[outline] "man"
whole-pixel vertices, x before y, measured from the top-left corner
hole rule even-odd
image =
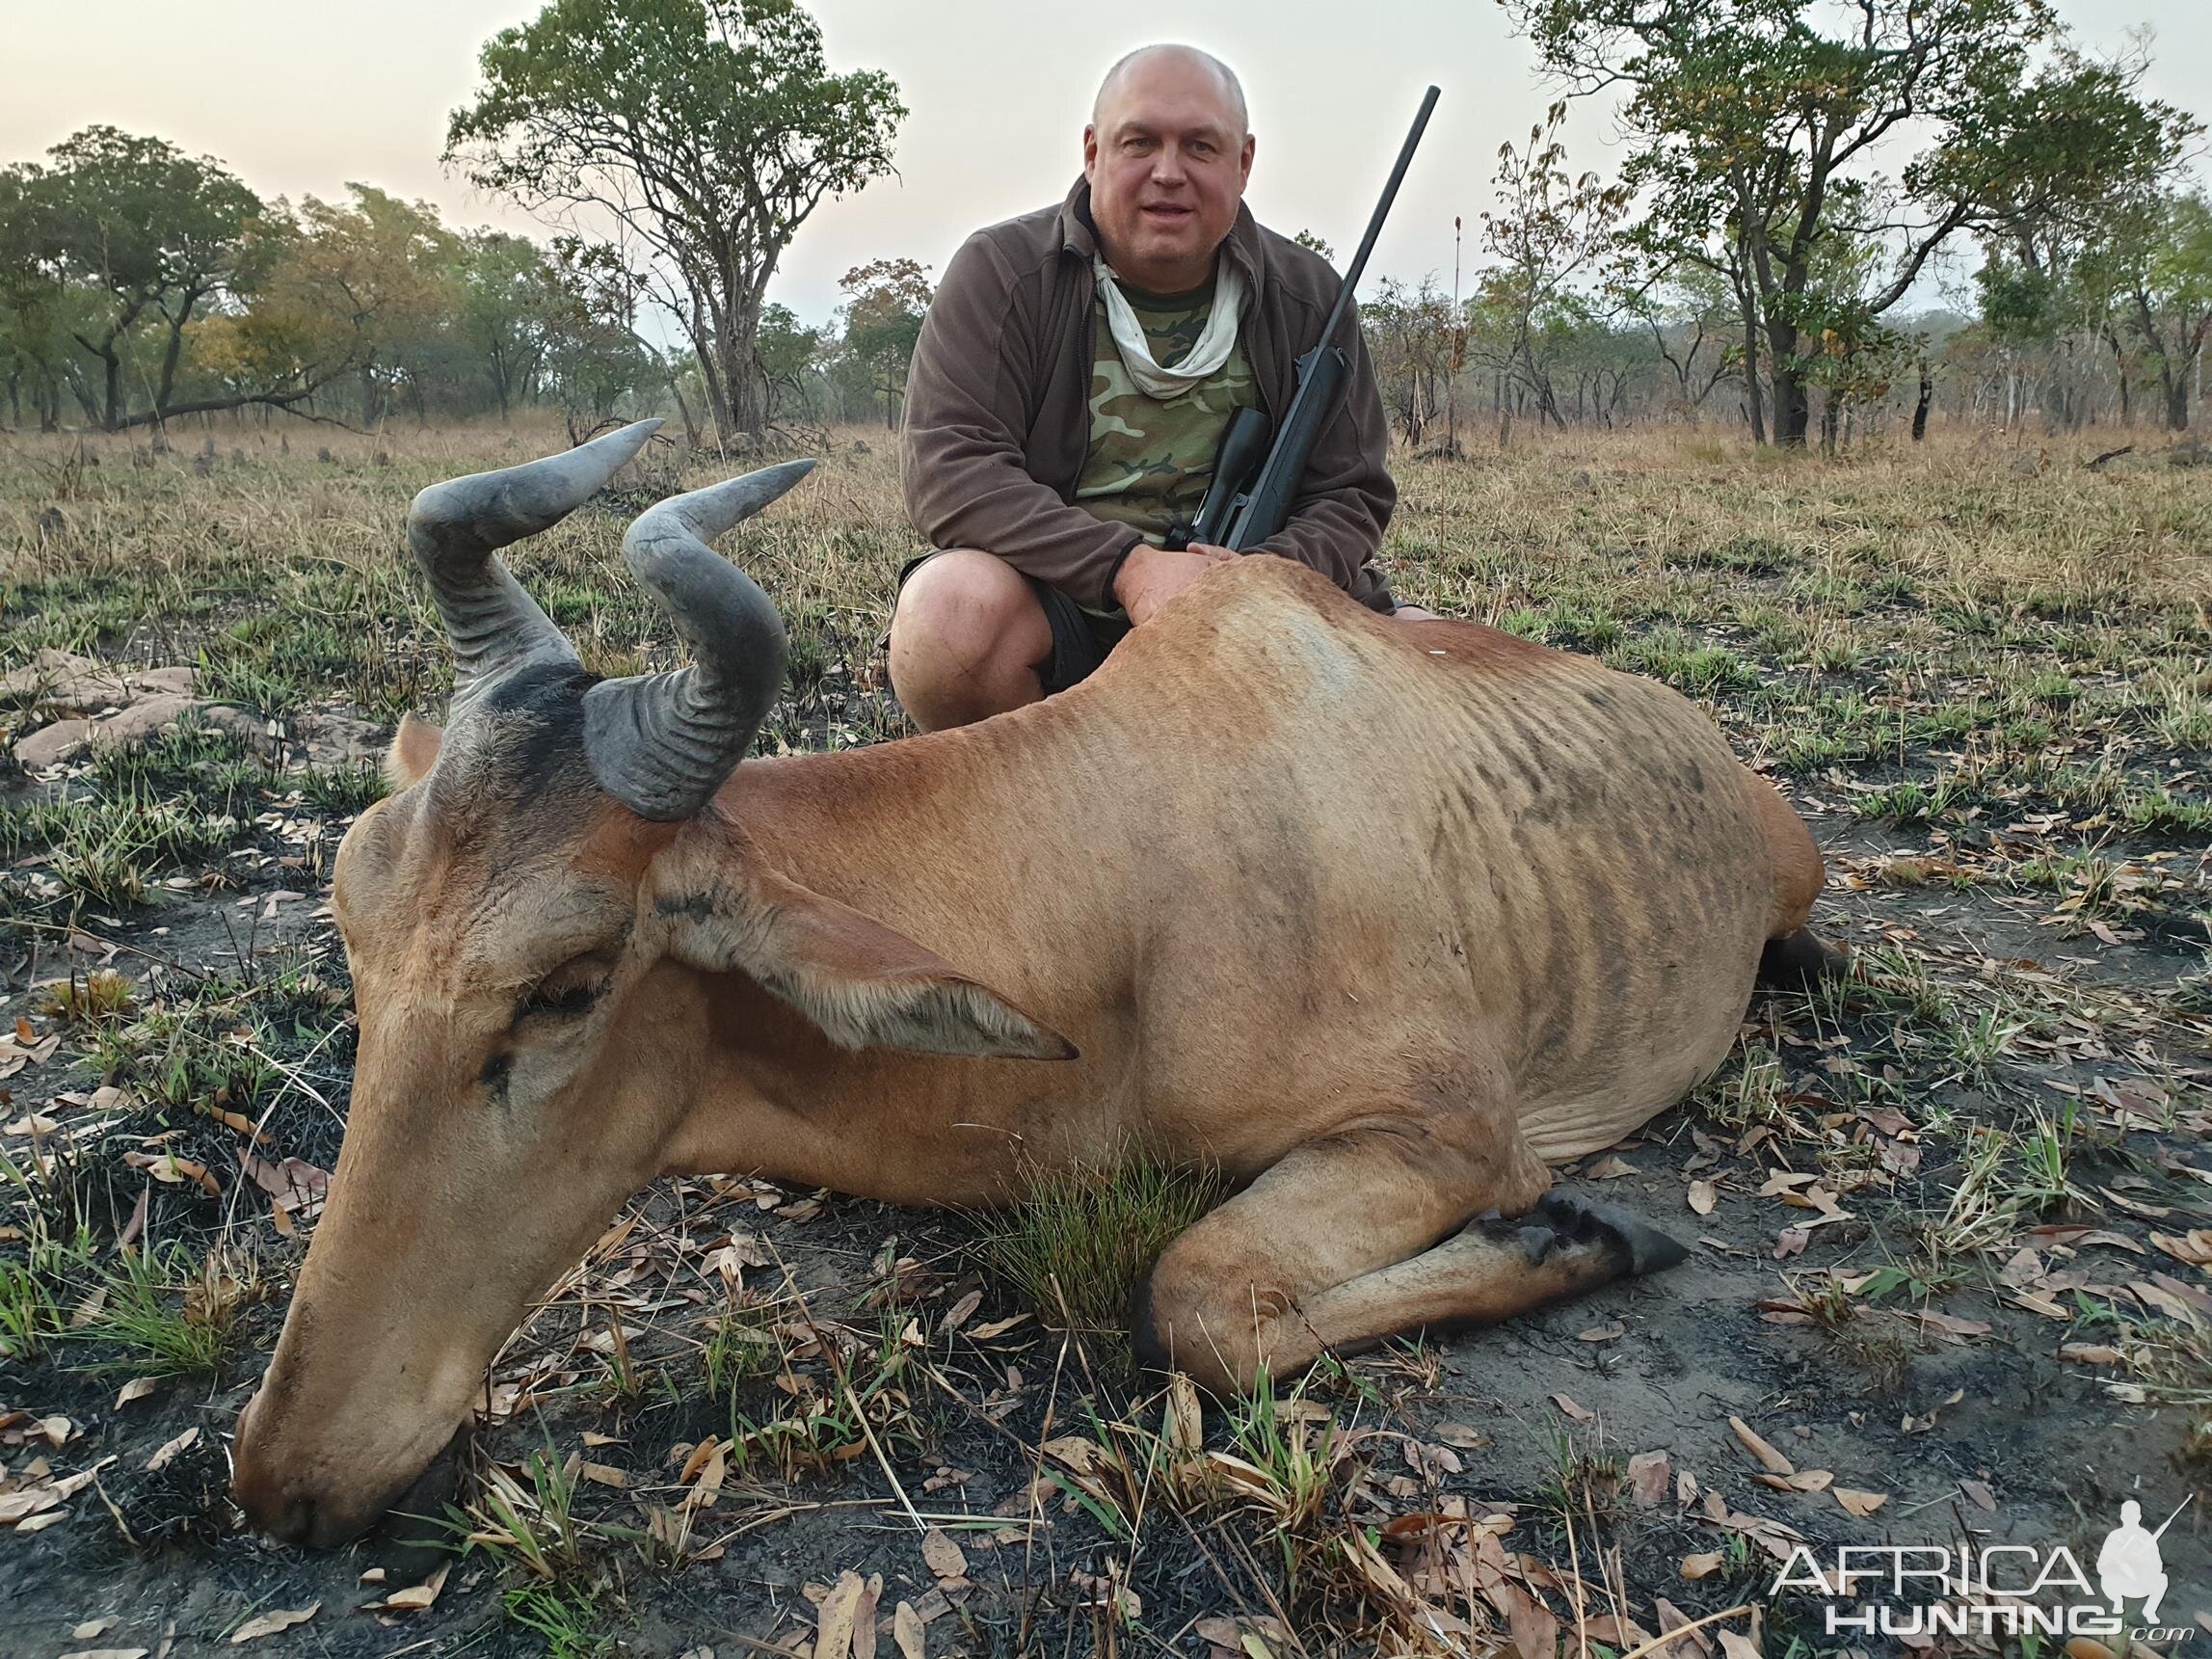
[[[1233,552],[1218,547],[1166,548],[1169,529],[1196,518],[1221,432],[1235,409],[1253,404],[1279,421],[1294,390],[1294,359],[1316,344],[1339,281],[1321,257],[1258,226],[1241,201],[1255,149],[1239,83],[1223,64],[1190,47],[1159,44],[1128,55],[1106,75],[1083,137],[1084,173],[1063,203],[976,232],[952,259],[923,326],[908,378],[901,474],[910,520],[936,549],[903,570],[890,635],[893,689],[922,730],[960,725],[1036,701],[1087,677],[1125,635]],[[1396,603],[1372,563],[1397,496],[1385,466],[1388,432],[1375,376],[1354,321],[1337,341],[1352,358],[1344,399],[1315,447],[1287,527],[1255,550],[1310,564],[1373,609],[1413,620],[1431,613]]]

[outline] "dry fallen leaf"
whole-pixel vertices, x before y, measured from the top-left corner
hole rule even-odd
[[[71,1650],[61,1655],[59,1659],[147,1659],[149,1650],[143,1647],[82,1649]]]
[[[1754,1432],[1739,1417],[1731,1415],[1727,1421],[1737,1438],[1771,1474],[1786,1478],[1796,1473],[1795,1465],[1791,1460]]]
[[[1587,1178],[1595,1180],[1612,1180],[1634,1175],[1639,1171],[1626,1161],[1616,1155],[1608,1157],[1591,1165],[1586,1172]]]
[[[51,1510],[62,1501],[50,1486],[40,1486],[0,1494],[0,1526],[17,1525],[41,1512]]]
[[[1717,1572],[1721,1565],[1721,1552],[1700,1552],[1686,1556],[1680,1564],[1681,1574],[1686,1579],[1695,1581]]]
[[[1994,1492],[1987,1483],[1978,1480],[1965,1480],[1960,1482],[1960,1489],[1977,1507],[1987,1512],[1994,1512],[1996,1506]]]
[[[2150,1232],[2150,1242],[2161,1250],[2189,1265],[2200,1268],[2212,1267],[2212,1229],[2194,1229],[2179,1238],[2156,1231]]]
[[[151,1377],[141,1377],[128,1380],[118,1393],[114,1407],[119,1410],[123,1406],[154,1392],[159,1385],[159,1379]]]
[[[83,1641],[97,1638],[119,1621],[113,1616],[83,1621],[71,1628],[70,1635],[72,1640]]]
[[[1595,1412],[1579,1405],[1564,1393],[1555,1393],[1550,1396],[1551,1402],[1571,1419],[1578,1422],[1590,1421],[1596,1416]]]
[[[1616,1340],[1625,1335],[1625,1324],[1616,1321],[1608,1325],[1591,1328],[1579,1333],[1577,1340],[1589,1344],[1599,1344]]]
[[[1724,1628],[1717,1628],[1716,1632],[1725,1659],[1763,1659],[1758,1643],[1744,1635]]]
[[[436,1602],[453,1564],[449,1562],[440,1566],[432,1576],[421,1584],[394,1592],[382,1603],[386,1608],[401,1611],[419,1611],[428,1609]]]
[[[903,1659],[926,1659],[926,1631],[912,1603],[902,1600],[897,1603],[893,1619],[893,1638]]]
[[[955,1331],[971,1318],[980,1306],[983,1295],[980,1290],[972,1290],[959,1299],[946,1314],[942,1325],[943,1332],[949,1333]]]
[[[1852,1514],[1862,1518],[1875,1512],[1889,1501],[1887,1494],[1844,1487],[1833,1487],[1833,1493],[1839,1503]]]
[[[1705,1216],[1712,1214],[1717,1204],[1717,1188],[1714,1182],[1708,1179],[1701,1178],[1691,1181],[1688,1191],[1688,1205],[1696,1215]]]
[[[1667,1451],[1658,1450],[1633,1455],[1629,1460],[1627,1470],[1636,1506],[1644,1509],[1655,1508],[1664,1500],[1668,1485],[1670,1459]]]
[[[931,1528],[923,1535],[920,1547],[925,1562],[931,1571],[941,1580],[964,1577],[968,1570],[968,1562],[959,1545],[941,1529]]]
[[[285,1630],[312,1619],[320,1610],[318,1602],[299,1611],[277,1610],[256,1617],[238,1627],[229,1638],[231,1645],[238,1645]]]
[[[2060,1358],[2089,1364],[2110,1365],[2122,1363],[2124,1356],[2120,1350],[2107,1345],[2068,1343],[2061,1346],[2058,1354]]]
[[[845,1569],[823,1600],[817,1618],[817,1634],[813,1648],[813,1659],[846,1659],[851,1652],[857,1609],[866,1585],[857,1573]]]
[[[122,1160],[127,1165],[145,1170],[157,1181],[167,1184],[197,1184],[211,1197],[222,1197],[221,1186],[204,1165],[195,1161],[180,1158],[172,1153],[148,1154],[137,1152],[125,1152]]]
[[[166,1442],[151,1455],[145,1466],[147,1472],[156,1472],[165,1466],[179,1454],[190,1447],[200,1438],[200,1429],[196,1426],[186,1430],[175,1437]]]

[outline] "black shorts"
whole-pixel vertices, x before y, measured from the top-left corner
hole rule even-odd
[[[1086,611],[1067,593],[1027,575],[1024,577],[1045,612],[1053,641],[1050,656],[1036,666],[1046,695],[1065,690],[1092,675],[1132,628],[1125,615],[1102,616]],[[901,589],[912,573],[945,549],[933,549],[907,562],[898,573],[897,589]]]

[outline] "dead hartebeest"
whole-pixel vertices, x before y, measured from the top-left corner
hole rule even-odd
[[[1133,633],[1089,682],[982,724],[855,751],[743,762],[786,673],[782,624],[761,590],[706,544],[794,485],[812,463],[786,464],[660,503],[634,522],[623,551],[693,656],[680,672],[598,681],[493,554],[583,503],[646,440],[646,422],[555,458],[430,488],[408,522],[460,660],[447,727],[404,722],[388,762],[396,792],[360,816],[337,855],[333,898],[355,981],[360,1050],[345,1146],[272,1364],[236,1434],[235,1492],[253,1521],[280,1538],[330,1545],[369,1526],[456,1434],[503,1339],[636,1191],[660,1174],[736,1170],[907,1204],[989,1205],[1029,1174],[1138,1147],[1220,1168],[1236,1193],[1164,1251],[1134,1309],[1139,1353],[1222,1390],[1422,1325],[1493,1320],[1677,1258],[1680,1247],[1626,1215],[1554,1195],[1546,1164],[1608,1145],[1680,1097],[1729,1050],[1761,963],[1817,967],[1825,950],[1803,928],[1823,870],[1805,826],[1687,700],[1661,685],[1468,622],[1392,623],[1352,602],[1313,572],[1268,555],[1227,562]]]

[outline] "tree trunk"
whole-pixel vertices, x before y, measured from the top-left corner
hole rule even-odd
[[[1911,440],[1916,442],[1924,441],[1932,395],[1932,382],[1928,364],[1924,360],[1919,366],[1918,392],[1910,428]]]
[[[1801,369],[1796,362],[1797,329],[1792,325],[1770,320],[1768,334],[1773,437],[1776,445],[1801,447],[1805,444],[1810,418],[1810,398]]]
[[[102,419],[105,430],[118,431],[120,415],[120,357],[111,343],[99,353],[105,365],[104,409]]]
[[[1746,305],[1745,311],[1745,355],[1744,373],[1746,410],[1753,442],[1756,446],[1764,447],[1768,441],[1761,397],[1757,330],[1754,315]]]
[[[2179,377],[2165,373],[2163,378],[2166,400],[2166,415],[2168,430],[2181,432],[2187,430],[2189,419],[2189,385],[2186,376]]]
[[[751,368],[756,355],[760,296],[734,296],[720,336],[714,341],[721,388],[727,405],[727,425],[721,432],[725,443],[750,446],[759,442],[764,426],[759,387]]]

